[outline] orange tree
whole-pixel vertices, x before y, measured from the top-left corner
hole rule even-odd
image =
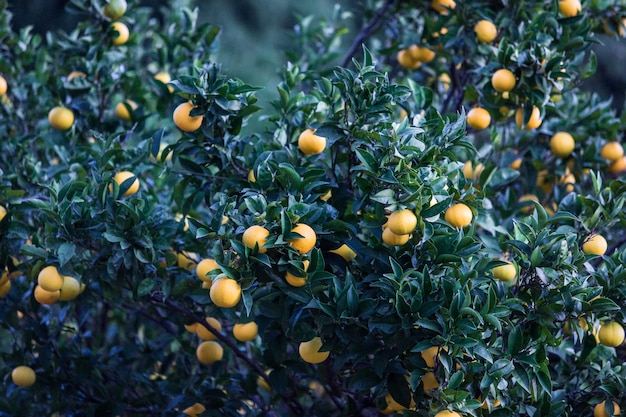
[[[66,8],[84,19],[72,32],[34,36],[29,29],[13,32],[6,0],[0,0],[0,238],[0,318],[2,381],[0,415],[110,416],[159,415],[436,415],[605,416],[618,414],[626,382],[623,366],[626,239],[623,122],[607,102],[579,89],[580,82],[594,73],[596,62],[590,48],[599,32],[621,37],[626,8],[617,1],[365,1],[360,5],[364,23],[346,53],[338,49],[351,15],[338,9],[332,20],[302,19],[273,101],[263,110],[256,104],[255,87],[224,74],[213,56],[219,28],[197,22],[198,12],[175,0],[161,23],[135,1],[71,1]],[[245,126],[251,116],[259,120],[257,131]]]

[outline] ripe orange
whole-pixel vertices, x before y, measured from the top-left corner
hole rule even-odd
[[[589,327],[587,320],[583,317],[579,317],[578,322],[579,327],[583,330],[587,331]],[[564,332],[567,334],[572,334],[572,327],[571,329],[570,321],[566,321],[563,327]]]
[[[417,217],[411,210],[407,209],[403,209],[394,212],[390,215],[388,219],[387,226],[394,234],[399,235],[405,235],[409,234],[414,231],[417,225]]]
[[[517,158],[508,166],[513,169],[518,170],[521,168],[522,162],[522,158]]]
[[[614,322],[608,322],[601,325],[598,333],[598,337],[601,344],[611,347],[616,347],[622,344],[625,337],[625,333],[624,329],[620,323]]]
[[[258,325],[254,321],[246,323],[238,323],[233,326],[233,334],[236,340],[243,342],[253,341],[258,335]]]
[[[176,107],[173,114],[173,120],[176,126],[181,130],[187,132],[192,132],[198,129],[202,125],[203,119],[202,115],[195,116],[191,116],[190,113],[195,107],[191,102],[185,102]]]
[[[539,109],[535,106],[533,106],[530,119],[524,127],[525,130],[531,130],[540,127],[542,123],[542,121]],[[515,120],[518,127],[522,128],[524,120],[524,112],[523,108],[519,108],[515,114]]]
[[[492,268],[492,272],[495,278],[503,282],[509,282],[515,279],[517,275],[516,266],[509,262],[505,265],[502,265]]]
[[[561,14],[565,17],[573,17],[577,15],[583,9],[579,0],[559,0],[559,10]]]
[[[454,227],[463,227],[467,226],[472,222],[473,216],[471,209],[466,205],[461,203],[457,203],[446,210],[444,219]]]
[[[482,400],[481,409],[489,410],[488,409],[489,407],[488,400],[484,400],[483,402]],[[499,399],[497,398],[493,401],[492,406],[492,408],[495,408],[501,405],[501,403]],[[483,399],[479,396],[478,399],[480,401]]]
[[[63,284],[60,289],[60,293],[59,300],[64,301],[69,301],[75,299],[80,293],[80,284],[76,278],[69,276],[63,276]]]
[[[42,269],[41,269],[38,275],[38,283],[40,287],[44,290],[52,292],[55,291],[60,290],[63,285],[64,280],[63,278],[55,266],[48,266]]]
[[[250,169],[247,176],[247,180],[251,183],[256,183],[256,179],[254,174],[254,170],[252,169]]]
[[[482,130],[486,128],[490,125],[491,121],[491,116],[489,112],[483,108],[477,107],[472,109],[467,113],[466,120],[468,125],[472,128],[478,130]]]
[[[44,289],[39,285],[37,285],[34,290],[34,297],[36,301],[43,305],[48,305],[53,304],[59,300],[60,296],[60,290],[52,291],[48,291]]]
[[[626,156],[624,156],[614,161],[609,165],[608,170],[610,173],[617,174],[626,171]]]
[[[312,155],[319,154],[323,152],[326,146],[327,140],[325,137],[319,136],[315,134],[315,130],[311,129],[305,129],[300,135],[298,139],[298,145],[301,151],[306,155]]]
[[[306,272],[310,263],[310,261],[308,260],[304,260],[303,263],[305,274],[305,276],[303,277],[296,276],[289,272],[286,272],[285,277],[285,279],[289,285],[296,287],[300,287],[305,285],[307,281],[308,275]]]
[[[620,142],[608,142],[601,148],[600,157],[607,159],[612,162],[618,160],[624,156],[624,150]]]
[[[571,154],[575,147],[575,141],[571,134],[564,132],[558,132],[553,135],[550,141],[550,146],[552,153],[558,157],[565,158]]]
[[[329,250],[329,252],[337,254],[343,258],[346,262],[349,262],[353,260],[357,257],[357,255],[348,245],[344,244],[342,244],[339,248],[331,250]]]
[[[258,253],[266,253],[268,249],[263,247],[267,242],[267,238],[269,235],[269,231],[263,227],[258,225],[254,225],[247,228],[242,237],[242,241],[244,245],[252,249],[254,249],[258,244]]]
[[[11,377],[14,384],[18,386],[24,387],[28,387],[33,385],[36,381],[36,375],[33,369],[27,366],[18,366],[12,370]]]
[[[439,384],[433,372],[431,371],[425,374],[421,379],[423,386],[424,393],[428,396],[432,396],[430,392],[432,390],[436,390],[439,386]]]
[[[328,358],[330,353],[329,351],[321,352],[319,351],[322,346],[322,342],[320,337],[315,337],[310,340],[305,342],[301,342],[299,346],[299,353],[301,357],[305,362],[313,364],[318,364],[324,362]]]
[[[220,307],[227,308],[231,308],[237,305],[241,298],[242,290],[240,284],[233,279],[229,278],[224,275],[220,276],[218,274],[210,289],[210,297],[214,304]]]
[[[574,175],[568,172],[560,178],[559,183],[565,185],[565,191],[566,193],[570,193],[574,191],[574,184],[576,184],[576,179]]]
[[[202,260],[197,264],[196,269],[196,274],[202,281],[207,282],[212,282],[211,278],[206,275],[211,271],[221,269],[217,263],[214,259],[207,258]]]
[[[123,45],[128,41],[130,33],[128,27],[124,23],[120,22],[115,22],[111,24],[112,30],[118,33],[113,35],[112,40],[113,45]]]
[[[582,249],[585,254],[602,256],[606,251],[608,247],[607,241],[603,236],[596,234],[592,234],[586,238],[583,244]]]
[[[186,408],[182,413],[190,417],[199,417],[197,416],[207,410],[206,409],[205,406],[199,403],[196,403],[191,406]]]
[[[523,204],[525,203],[529,203],[533,201],[538,202],[539,202],[539,200],[537,196],[532,194],[526,194],[522,196],[518,199],[518,203],[522,203],[522,208],[521,206],[520,211],[524,214],[530,214],[534,211],[535,207],[534,204]]]
[[[455,8],[456,4],[454,0],[432,0],[431,5],[434,9],[440,13],[440,14],[445,15],[449,14],[449,11]]]
[[[119,186],[127,180],[134,177],[135,178],[131,185],[124,193],[121,197],[127,197],[133,195],[139,191],[140,183],[138,179],[132,172],[128,171],[120,171],[115,175],[113,179]],[[109,188],[112,190],[112,187]]]
[[[471,180],[477,180],[479,179],[481,174],[484,169],[484,165],[480,162],[474,169],[472,161],[466,161],[464,164],[462,171],[465,178]]]
[[[608,413],[606,409],[606,404],[605,406],[606,401],[602,401],[604,402],[597,404],[594,408],[594,417],[609,417]],[[615,402],[613,402],[613,415],[619,415],[621,411],[619,405]]]
[[[411,236],[410,234],[398,235],[392,232],[390,228],[384,227],[382,234],[382,239],[384,243],[390,246],[401,246],[407,243]]]
[[[436,346],[432,346],[420,352],[420,353],[426,364],[430,368],[434,367],[439,357],[440,350],[442,349],[448,351],[445,347]]]
[[[516,81],[514,74],[510,70],[506,69],[500,69],[493,74],[491,79],[491,83],[494,89],[499,92],[509,92],[515,87]]]
[[[134,111],[138,107],[137,103],[129,99],[122,102],[117,103],[115,110],[115,115],[119,118],[123,120],[130,121],[131,119],[131,114],[127,107],[127,106]]]
[[[426,47],[416,45],[412,45],[407,49],[412,59],[421,63],[430,63],[435,58],[436,54],[434,51]]]
[[[292,233],[297,233],[303,236],[302,238],[298,238],[290,239],[288,241],[291,247],[298,251],[301,254],[305,254],[309,252],[315,245],[317,240],[315,231],[309,226],[303,223],[301,223],[292,229]]]
[[[8,87],[6,79],[4,77],[0,76],[0,97],[5,95],[7,91]]]
[[[174,90],[173,86],[167,85],[171,80],[171,77],[169,73],[165,71],[161,71],[154,75],[154,79],[166,85],[169,92],[172,93]]]
[[[211,364],[220,360],[223,358],[223,349],[221,345],[214,341],[204,341],[198,346],[196,351],[196,355],[199,361],[204,364]]]
[[[74,122],[74,116],[73,112],[69,108],[58,106],[51,109],[48,114],[48,119],[50,124],[54,129],[64,131],[69,130],[72,126]]]
[[[478,41],[482,43],[490,43],[496,38],[497,34],[497,28],[493,22],[486,20],[481,20],[475,25],[474,30],[477,36]]]
[[[403,68],[414,70],[420,67],[422,63],[412,57],[408,49],[403,49],[397,52],[397,58],[398,62]]]
[[[6,208],[0,205],[0,223],[3,220],[7,213],[7,212]]]
[[[206,341],[215,340],[218,338],[201,323],[195,323],[195,332],[199,338]],[[221,333],[222,329],[221,323],[216,319],[212,317],[206,317],[206,322],[207,324]]]
[[[86,76],[86,74],[84,72],[80,71],[73,71],[69,73],[67,77],[67,82],[71,82],[74,78],[85,78]]]

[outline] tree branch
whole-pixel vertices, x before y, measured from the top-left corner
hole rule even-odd
[[[372,35],[372,34],[377,28],[381,20],[381,19],[390,7],[396,0],[386,0],[382,7],[380,8],[365,27],[361,31],[357,36],[351,46],[346,56],[342,62],[341,66],[345,67],[349,64],[351,59],[360,47],[365,39]]]

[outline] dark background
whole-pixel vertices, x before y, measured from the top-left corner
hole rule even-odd
[[[202,20],[220,26],[222,30],[217,60],[222,63],[226,73],[239,78],[251,84],[267,87],[261,96],[271,95],[278,80],[277,75],[286,59],[284,53],[292,41],[291,32],[296,20],[295,15],[305,16],[312,14],[327,18],[332,15],[334,5],[338,3],[348,10],[359,7],[359,0],[316,0],[312,1],[292,0],[198,0],[191,3],[199,7]],[[598,40],[603,44],[594,48],[598,56],[598,70],[596,75],[584,83],[583,87],[598,92],[603,99],[613,98],[613,106],[620,110],[624,103],[624,92],[626,88],[626,72],[623,67],[626,62],[626,40],[618,40],[604,36],[598,36]],[[64,6],[68,0],[15,0],[8,3],[14,14],[14,28],[32,25],[37,33],[58,29],[71,30],[77,17],[64,12]],[[140,5],[157,9],[166,4],[166,0],[141,0]],[[343,45],[345,49],[357,33],[352,32],[345,37]]]

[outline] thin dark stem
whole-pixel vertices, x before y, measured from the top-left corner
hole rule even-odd
[[[352,58],[357,51],[361,46],[364,40],[368,38],[377,28],[382,18],[387,11],[396,0],[386,0],[382,7],[380,8],[365,27],[361,31],[357,36],[352,44],[341,65],[342,67],[346,67],[350,62]]]

